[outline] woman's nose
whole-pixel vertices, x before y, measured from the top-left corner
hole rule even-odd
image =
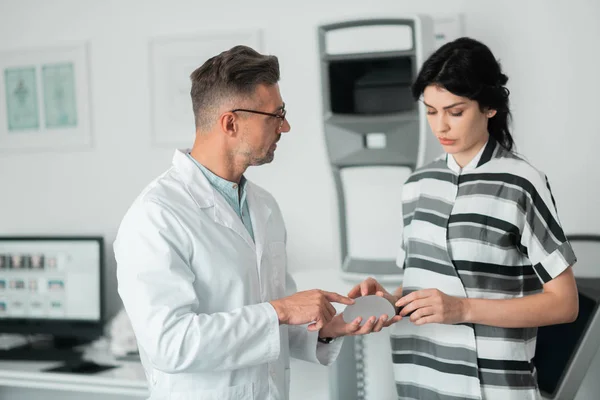
[[[446,117],[442,114],[438,114],[434,119],[434,126],[432,126],[433,133],[434,132],[438,134],[441,133],[446,133],[449,129],[449,125],[448,125]]]

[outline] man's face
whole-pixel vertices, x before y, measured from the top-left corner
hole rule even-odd
[[[277,143],[281,137],[281,133],[288,132],[291,128],[287,119],[283,119],[273,116],[244,112],[244,116],[236,153],[243,156],[246,160],[248,166],[258,166],[273,161]],[[273,85],[261,85],[257,86],[253,100],[254,105],[251,109],[257,111],[279,115],[283,115],[284,111],[284,104],[280,93],[278,84]]]

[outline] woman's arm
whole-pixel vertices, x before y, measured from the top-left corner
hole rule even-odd
[[[569,266],[561,275],[543,285],[543,293],[513,299],[501,300],[479,299],[466,299],[465,315],[464,316],[465,322],[510,328],[521,327],[535,327],[572,322],[577,318],[579,308],[578,301],[578,293],[572,270]]]
[[[577,318],[579,308],[578,301],[578,292],[571,267],[552,280],[544,284],[542,293],[511,299],[482,299],[460,298],[449,296],[436,289],[428,289],[416,291],[402,298],[396,302],[396,306],[404,307],[399,315],[405,316],[410,314],[410,320],[418,325],[429,323],[443,323],[447,324],[466,323],[473,323],[508,328],[536,327],[571,322]]]

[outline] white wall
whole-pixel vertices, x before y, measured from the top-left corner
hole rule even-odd
[[[279,1],[231,1],[227,2],[163,1],[0,0],[0,51],[86,40],[90,42],[92,113],[95,146],[91,151],[73,153],[61,152],[18,153],[0,151],[0,234],[101,233],[111,244],[123,213],[145,184],[169,166],[172,150],[151,147],[148,60],[148,39],[155,36],[262,27],[265,49],[280,58],[283,79],[281,85],[293,130],[280,143],[274,164],[250,170],[249,176],[273,192],[280,203],[288,224],[290,261],[292,270],[334,268],[339,264],[336,210],[333,183],[327,164],[320,115],[321,102],[316,35],[317,24],[369,15],[393,16],[408,13],[464,13],[466,34],[486,42],[501,60],[508,76],[515,122],[514,131],[519,151],[549,175],[566,232],[600,232],[600,215],[595,205],[600,194],[598,149],[600,144],[598,51],[600,3],[594,0],[558,1],[530,0],[490,1],[474,0],[413,2],[392,0],[283,2]],[[120,306],[115,290],[114,263],[109,245],[107,278],[109,295],[108,306],[111,314]],[[312,378],[318,378],[323,371],[318,368]]]
[[[423,2],[391,0],[282,2],[269,0],[214,2],[180,0],[158,1],[0,0],[0,50],[34,47],[84,40],[90,43],[92,113],[95,148],[82,152],[0,152],[0,234],[103,234],[111,244],[123,213],[145,184],[169,166],[173,150],[151,147],[151,137],[148,62],[148,41],[151,37],[243,28],[263,28],[265,50],[279,57],[282,69],[282,90],[293,129],[280,143],[274,164],[250,170],[249,176],[273,192],[280,203],[288,224],[290,261],[292,270],[334,268],[339,264],[335,193],[326,158],[320,114],[321,101],[316,26],[322,23],[370,15],[393,16],[408,13],[464,13],[466,34],[486,42],[500,59],[508,76],[515,122],[514,133],[519,151],[548,174],[566,232],[599,233],[600,217],[596,204],[600,193],[600,160],[596,155],[600,146],[599,79],[600,2],[593,0],[525,1],[439,0]],[[120,306],[115,290],[114,263],[109,246],[107,279],[110,293],[108,304],[111,314]],[[190,129],[190,145],[194,136]]]
[[[178,1],[156,1],[0,0],[0,51],[86,40],[90,42],[92,114],[95,146],[92,150],[81,152],[0,152],[0,234],[61,233],[101,233],[111,244],[121,218],[130,203],[147,182],[169,166],[173,150],[151,147],[148,60],[148,41],[151,37],[243,28],[263,28],[265,51],[278,55],[282,69],[282,90],[293,129],[281,142],[274,164],[250,170],[249,176],[273,192],[280,203],[289,227],[291,269],[334,268],[339,264],[338,243],[333,182],[328,169],[320,116],[320,97],[316,26],[320,23],[370,15],[394,16],[404,13],[464,13],[466,34],[486,42],[501,60],[509,78],[518,150],[549,175],[563,223],[568,232],[600,232],[600,214],[595,206],[600,190],[598,175],[600,162],[596,156],[600,143],[598,51],[600,3],[594,0],[558,1],[443,1],[413,2],[392,0],[352,1],[228,1],[225,7],[222,2]],[[114,312],[119,303],[114,290],[114,261],[109,247],[109,310]]]

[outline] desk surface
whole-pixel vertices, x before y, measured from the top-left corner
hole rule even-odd
[[[48,361],[41,362],[31,361],[0,361],[0,386],[35,388],[36,389],[65,390],[92,393],[118,394],[132,396],[148,396],[147,384],[144,372],[140,362],[132,361],[118,361],[109,353],[107,343],[100,343],[85,350],[84,358],[101,364],[115,365],[118,367],[92,374],[84,374],[45,372],[48,368],[60,366],[62,362]]]
[[[0,361],[0,386],[16,388],[21,388],[103,394],[134,396],[144,398],[149,395],[145,375],[141,364],[136,361],[119,361],[108,351],[108,342],[102,341],[86,349],[84,358],[101,364],[118,365],[116,368],[92,374],[82,374],[45,372],[46,369],[61,366],[62,362],[46,361],[42,362],[26,361]],[[304,290],[318,287],[324,289],[333,290],[345,294],[355,283],[340,280],[338,270],[313,271],[304,271],[293,274],[298,284],[299,290]],[[327,287],[321,287],[325,282]]]

